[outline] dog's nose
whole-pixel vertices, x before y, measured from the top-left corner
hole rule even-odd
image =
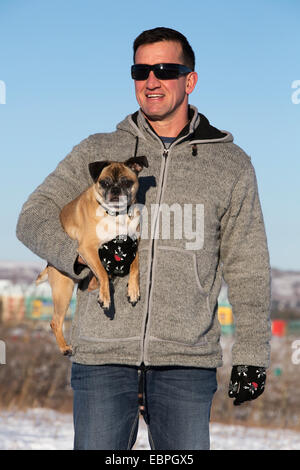
[[[117,186],[113,186],[111,189],[111,194],[115,195],[119,195],[121,192],[120,188]]]

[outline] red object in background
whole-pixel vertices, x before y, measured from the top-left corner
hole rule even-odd
[[[286,331],[286,321],[282,320],[273,320],[272,323],[272,335],[275,336],[284,336]]]

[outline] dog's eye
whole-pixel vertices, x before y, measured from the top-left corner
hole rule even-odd
[[[110,182],[107,180],[99,180],[99,184],[103,189],[107,189],[110,185]]]
[[[133,181],[128,179],[124,179],[122,182],[122,185],[127,188],[128,188],[132,187],[133,183]]]

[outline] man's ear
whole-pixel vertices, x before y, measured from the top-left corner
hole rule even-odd
[[[146,156],[135,156],[137,157],[132,157],[125,161],[124,164],[130,168],[132,170],[138,175],[140,172],[144,167],[148,168],[149,165]]]
[[[96,161],[89,164],[89,171],[92,178],[94,182],[96,182],[104,167],[108,166],[111,162],[107,161]]]
[[[198,79],[198,75],[197,73],[193,71],[194,72],[189,73],[187,77],[186,88],[186,92],[187,94],[191,94],[195,87],[197,83]]]

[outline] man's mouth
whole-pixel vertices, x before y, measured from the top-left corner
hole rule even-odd
[[[153,94],[146,94],[146,97],[149,99],[160,99],[164,97],[164,95],[162,94],[157,94],[151,93]]]

